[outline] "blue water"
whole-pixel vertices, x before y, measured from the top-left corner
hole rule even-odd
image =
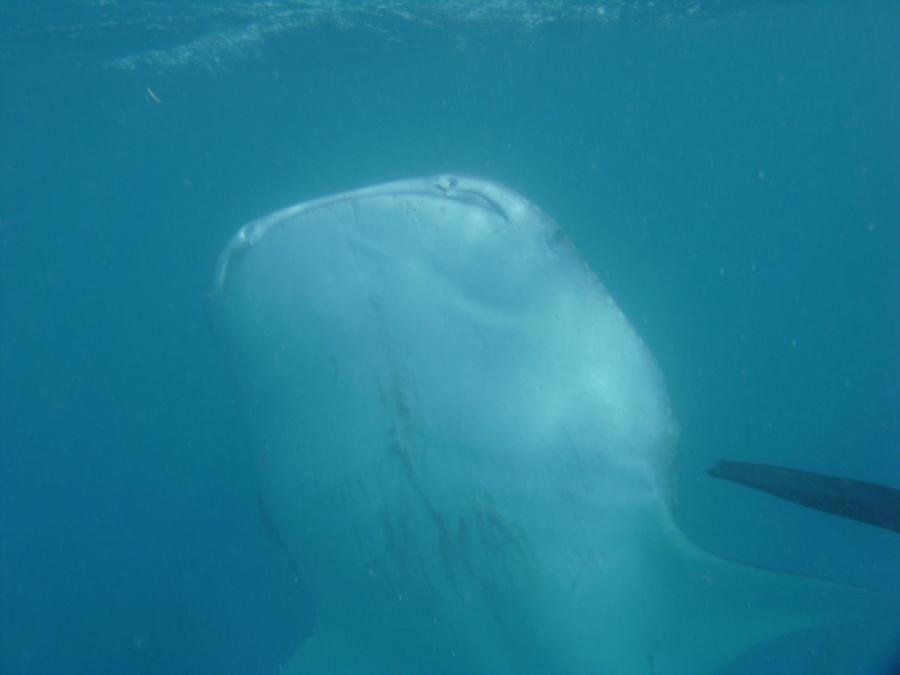
[[[703,471],[718,458],[775,463],[900,486],[900,40],[900,4],[887,2],[542,2],[366,3],[79,1],[4,0],[0,16],[0,673],[269,673],[289,656],[312,617],[289,560],[260,522],[252,458],[227,371],[206,319],[206,302],[215,257],[230,235],[247,220],[294,202],[393,178],[452,171],[482,175],[512,186],[560,221],[648,343],[663,369],[682,428],[678,515],[685,529],[703,546],[733,558],[886,590],[900,589],[900,536],[796,507],[707,478]]]

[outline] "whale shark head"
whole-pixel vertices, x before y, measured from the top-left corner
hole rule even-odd
[[[678,430],[660,372],[649,350],[559,226],[531,202],[497,183],[461,176],[441,176],[390,183],[300,204],[250,223],[234,236],[219,259],[214,286],[215,313],[239,386],[258,456],[262,497],[316,604],[317,627],[298,649],[290,673],[533,673],[698,674],[715,672],[758,644],[795,631],[855,618],[883,622],[896,615],[876,593],[727,563],[692,546],[671,517],[671,477]]]

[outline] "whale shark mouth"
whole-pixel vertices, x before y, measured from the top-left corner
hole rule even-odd
[[[317,626],[297,652],[291,673],[535,673],[698,674],[715,672],[761,642],[841,621],[897,622],[898,614],[883,597],[863,590],[729,563],[699,550],[684,537],[670,516],[669,492],[677,430],[662,377],[648,349],[560,227],[537,207],[508,188],[477,178],[447,175],[388,183],[296,205],[250,223],[234,236],[219,259],[214,279],[214,314],[240,390],[259,459],[262,500],[316,602]],[[839,661],[822,656],[812,667],[823,673]]]

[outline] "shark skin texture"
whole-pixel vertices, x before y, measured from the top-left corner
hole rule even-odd
[[[316,604],[316,625],[284,672],[292,674],[533,674],[699,675],[716,672],[766,641],[843,622],[883,627],[900,623],[897,602],[871,591],[725,561],[694,546],[679,530],[669,509],[678,430],[661,373],[646,346],[560,227],[531,202],[497,183],[465,176],[443,175],[384,184],[299,204],[247,224],[229,242],[216,265],[212,303],[215,326],[224,341],[258,458],[261,499]]]

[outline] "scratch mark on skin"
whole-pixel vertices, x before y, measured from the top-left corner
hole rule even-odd
[[[585,562],[583,558],[581,558],[581,561],[569,590],[569,597],[573,596],[579,584],[585,566]]]
[[[464,564],[470,575],[474,576],[472,565],[469,539],[468,526],[464,517],[461,514],[458,518],[458,545],[462,558]]]
[[[514,573],[521,563],[534,562],[534,557],[523,531],[505,519],[496,508],[489,494],[476,499],[469,524],[463,514],[443,514],[436,506],[430,494],[422,486],[419,473],[429,454],[420,416],[414,374],[406,369],[396,354],[388,353],[388,369],[386,373],[375,372],[375,385],[378,398],[392,421],[386,432],[387,453],[399,462],[415,500],[433,525],[433,544],[449,589],[464,600],[471,581],[481,586],[488,604],[502,604],[498,592],[501,587],[511,589],[515,586]],[[411,580],[415,578],[427,586],[434,586],[434,575],[439,571],[422,561],[418,566],[405,549],[410,546],[410,537],[407,533],[402,542],[398,538],[399,530],[408,530],[408,523],[400,523],[399,516],[412,505],[407,504],[404,508],[391,509],[380,521],[386,555],[393,559],[398,573]],[[372,295],[369,305],[382,331],[387,334],[381,298]],[[485,566],[479,564],[472,543],[484,550],[490,563]],[[459,529],[454,533],[451,525],[456,515]]]

